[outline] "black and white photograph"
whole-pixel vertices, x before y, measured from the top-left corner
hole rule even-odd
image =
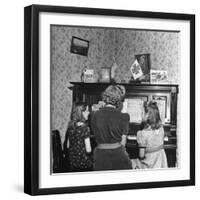
[[[25,186],[25,192],[33,195],[46,194],[85,192],[179,186],[179,185],[194,185],[194,104],[191,104],[194,100],[194,16],[189,14],[157,13],[120,10],[33,5],[25,9],[25,27],[27,31],[25,35],[25,41],[27,52],[25,50],[25,64],[27,85],[25,85],[25,110],[26,117],[33,116],[25,127],[26,132],[31,130],[31,135],[25,134]],[[29,177],[35,175],[31,183]],[[29,51],[31,46],[33,51]]]
[[[179,168],[179,161],[180,151],[177,140],[180,135],[179,122],[180,112],[177,112],[179,103],[180,67],[180,31],[121,29],[117,28],[95,27],[82,27],[62,25],[51,25],[51,107],[52,161],[51,165],[52,173],[96,171],[103,170],[127,170],[131,170]],[[133,81],[147,74],[150,80],[150,65],[155,70],[164,70],[168,72],[167,85],[156,84],[140,80],[139,82]],[[71,42],[74,36],[81,38],[85,38],[90,44],[87,56],[83,55],[73,54],[70,50]],[[132,64],[136,62],[139,71],[135,77],[129,69]],[[108,73],[104,73],[105,78],[102,80],[101,71],[107,68]],[[90,69],[92,72],[89,77],[89,81],[85,77]],[[113,64],[115,64],[115,69],[110,78]]]
[[[108,200],[119,200],[123,199],[132,200],[173,200],[198,199],[200,192],[200,133],[200,103],[200,60],[195,56],[200,54],[200,27],[198,21],[200,17],[199,0],[169,0],[165,1],[155,0],[142,0],[138,1],[128,0],[119,1],[113,0],[86,0],[82,1],[78,0],[8,0],[1,2],[1,43],[0,106],[1,138],[0,151],[1,155],[0,174],[0,199],[31,200],[35,197],[38,200]]]

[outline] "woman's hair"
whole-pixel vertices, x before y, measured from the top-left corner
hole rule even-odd
[[[70,119],[69,126],[74,126],[76,122],[81,121],[85,121],[85,119],[82,113],[85,111],[87,106],[85,105],[87,104],[81,103],[75,103],[74,105],[73,103]]]
[[[110,104],[115,106],[118,107],[121,103],[123,100],[125,96],[126,91],[124,86],[120,85],[112,85],[108,86],[102,94],[102,99],[106,104]]]
[[[159,109],[156,102],[152,101],[151,101],[147,104],[147,108],[148,116],[146,120],[146,124],[152,128],[154,130],[160,128],[161,124],[161,120],[160,116]]]

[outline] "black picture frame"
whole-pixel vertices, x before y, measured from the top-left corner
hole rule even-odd
[[[158,12],[134,11],[90,8],[54,6],[42,5],[32,5],[24,8],[24,192],[31,195],[57,194],[64,193],[90,192],[99,191],[122,190],[133,189],[154,188],[181,186],[195,185],[195,15],[191,14],[164,13]],[[40,82],[39,75],[40,77],[39,60],[39,32],[40,28],[39,23],[39,15],[41,12],[45,13],[64,13],[84,15],[89,14],[89,15],[100,16],[125,17],[130,18],[134,17],[159,19],[180,20],[187,20],[190,24],[190,47],[189,51],[190,55],[190,153],[190,166],[189,179],[183,180],[169,181],[153,182],[113,184],[72,187],[39,188],[39,183],[39,132],[39,125],[40,104],[39,100],[40,96],[39,92]]]
[[[71,45],[70,52],[76,54],[82,55],[83,56],[87,56],[88,54],[89,45],[89,41],[88,41],[84,39],[79,38],[74,36],[72,36]]]
[[[144,75],[141,81],[145,82],[150,83],[150,74],[151,64],[150,59],[150,55],[149,53],[147,54],[139,54],[135,55],[135,59],[136,58],[138,62],[141,67],[141,71],[142,70]]]

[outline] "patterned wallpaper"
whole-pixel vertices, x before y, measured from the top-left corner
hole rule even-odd
[[[70,88],[70,81],[80,81],[81,72],[85,65],[90,68],[95,69],[96,77],[98,77],[99,70],[103,67],[109,67],[113,64],[114,51],[112,50],[114,45],[114,31],[109,29],[79,28],[74,27],[58,26],[51,26],[51,65],[52,103],[52,129],[57,129],[60,131],[63,142],[68,122],[70,116],[72,101],[72,94]],[[73,35],[90,41],[88,55],[88,57],[75,54],[70,53],[70,49],[71,39]]]
[[[56,129],[60,130],[62,142],[64,141],[65,134],[71,110],[72,100],[72,95],[71,90],[67,87],[70,87],[70,81],[80,81],[81,72],[84,66],[88,66],[90,68],[95,70],[95,77],[98,78],[101,67],[111,67],[115,60],[118,66],[115,78],[118,81],[124,80],[128,81],[131,76],[129,72],[129,68],[134,61],[134,54],[150,53],[151,63],[151,69],[158,69],[167,70],[169,75],[169,83],[179,83],[179,56],[178,52],[179,48],[179,33],[133,30],[99,28],[77,27],[51,25],[51,68],[52,100],[52,129]],[[88,57],[70,53],[70,46],[72,35],[84,39],[89,40],[90,43]]]
[[[150,53],[151,69],[164,70],[168,70],[169,82],[172,83],[179,83],[178,76],[178,68],[179,54],[178,56],[179,38],[178,33],[161,32],[149,31],[141,31],[117,29],[116,34],[116,47],[117,51],[116,54],[116,59],[117,63],[120,67],[118,69],[117,75],[117,79],[120,80],[125,78],[125,80],[130,77],[129,69],[134,60],[134,55],[141,54]]]

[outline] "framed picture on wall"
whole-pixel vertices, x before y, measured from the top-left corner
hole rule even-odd
[[[25,75],[24,92],[24,110],[24,192],[31,195],[103,191],[195,185],[195,80],[195,16],[191,14],[163,13],[155,12],[72,7],[37,5],[32,5],[24,8],[24,62]],[[118,116],[132,115],[132,119],[142,119],[130,122],[123,117],[123,120],[118,120],[117,127],[126,120],[126,127],[122,126],[120,133],[113,129],[110,141],[99,142],[98,134],[95,128],[97,124],[91,109],[94,104],[100,109],[114,109]],[[158,106],[155,101],[154,96],[162,109],[163,117],[168,120],[158,119],[159,124],[156,128],[157,133],[162,129],[161,143],[155,145],[148,149],[148,145],[140,145],[137,135],[148,128],[152,131],[156,131],[149,122],[145,124],[145,113],[143,109],[144,102],[142,97],[148,97],[148,106],[153,105],[156,110]],[[156,83],[150,83],[150,78],[144,82],[130,83],[130,67],[135,59],[134,54],[137,59],[144,58],[140,63],[145,74],[150,74],[150,67],[149,54],[151,58],[151,69],[167,71],[168,84]],[[104,164],[111,163],[109,168],[97,168],[97,162],[94,158],[97,151],[106,152],[106,149],[114,149],[113,152],[120,151],[123,156],[116,156],[117,164],[111,159],[107,159]],[[121,112],[122,108],[115,101],[114,97],[110,103],[101,95],[111,85],[124,97],[119,100],[128,99],[125,114]],[[114,82],[100,82],[101,68],[111,68],[114,62],[117,67],[113,78]],[[154,166],[148,158],[150,154],[159,152],[164,156],[165,165],[158,164]],[[94,81],[87,83],[81,82],[82,69],[86,68],[94,71]],[[123,165],[122,157],[125,155],[128,167],[118,167]],[[145,148],[143,158],[139,153]],[[81,133],[75,139],[73,133]],[[111,123],[112,116],[105,123]],[[113,141],[112,134],[118,134]],[[127,135],[122,139],[123,130]],[[77,121],[74,117],[80,116]],[[79,115],[74,113],[80,111]],[[78,141],[79,145],[75,146]],[[109,130],[106,134],[110,134]]]
[[[137,62],[141,69],[142,75],[138,77],[138,80],[141,82],[145,82],[150,83],[150,67],[151,69],[150,62],[150,54],[138,54],[140,55],[135,55],[135,58]]]
[[[89,47],[89,41],[88,41],[84,39],[73,36],[72,35],[71,46],[70,52],[73,53],[85,56],[87,56]]]

